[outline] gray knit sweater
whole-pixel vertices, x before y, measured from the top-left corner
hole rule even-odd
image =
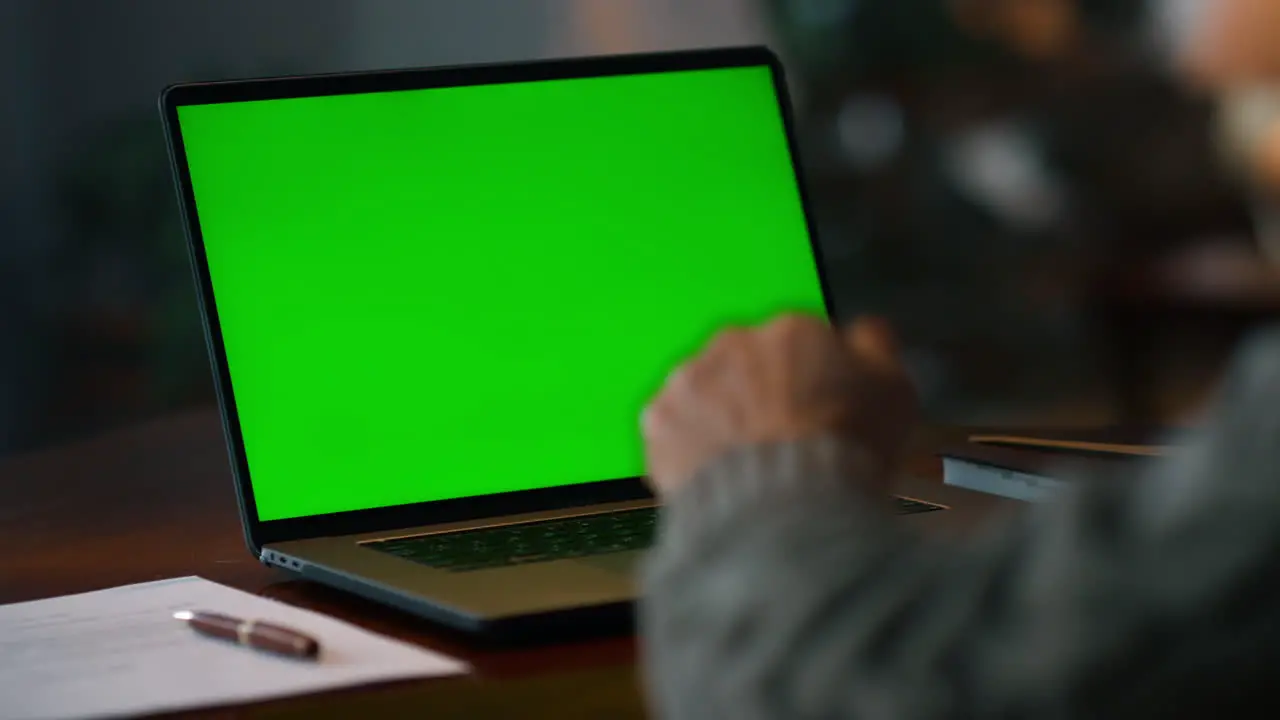
[[[656,715],[677,719],[847,718],[913,720],[927,718],[1157,718],[1280,717],[1280,331],[1252,341],[1239,355],[1211,422],[1192,444],[1125,479],[1087,478],[1058,502],[1036,506],[959,544],[920,534],[895,520],[883,503],[860,492],[855,478],[868,467],[856,448],[825,439],[784,446],[749,448],[722,459],[666,505],[659,543],[647,561],[641,617],[647,681]]]

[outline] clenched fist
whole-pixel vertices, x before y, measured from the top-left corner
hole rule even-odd
[[[676,370],[645,413],[642,420],[650,482],[660,495],[675,492],[707,464],[734,447],[790,441],[830,434],[856,444],[881,464],[880,478],[887,480],[902,451],[917,417],[916,394],[897,356],[892,332],[884,322],[872,319],[859,321],[842,334],[817,317],[786,316],[757,329],[726,330],[699,356]]]

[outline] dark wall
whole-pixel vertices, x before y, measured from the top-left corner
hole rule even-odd
[[[709,0],[699,3],[650,0],[441,0],[7,0],[0,2],[0,278],[0,455],[87,434],[211,399],[208,367],[155,106],[160,88],[176,81],[525,59],[555,55],[633,51],[743,42],[756,39],[747,0]]]

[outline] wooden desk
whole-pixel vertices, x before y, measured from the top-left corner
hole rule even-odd
[[[193,717],[471,717],[637,718],[645,715],[635,666],[635,642],[627,637],[521,649],[482,649],[464,641],[445,637],[437,628],[404,614],[307,582],[292,580],[259,564],[247,551],[241,533],[220,424],[215,410],[204,410],[171,417],[135,429],[0,463],[0,603],[29,600],[175,576],[194,575],[340,617],[369,629],[428,646],[472,662],[476,672],[465,678],[402,682],[189,714]],[[929,496],[952,501],[961,494],[975,499],[963,512],[949,513],[947,527],[962,527],[999,502],[938,485]],[[925,459],[917,470],[935,468],[936,462]],[[929,488],[903,487],[917,496]]]
[[[1170,331],[1194,332],[1224,350],[1224,356],[1242,337],[1255,328],[1280,321],[1280,268],[1240,244],[1225,242],[1195,246],[1135,272],[1121,274],[1102,283],[1092,310],[1106,332],[1105,343],[1109,350],[1121,424],[1139,428],[1169,424],[1159,407],[1160,385],[1158,375],[1167,363],[1159,355],[1159,336]]]

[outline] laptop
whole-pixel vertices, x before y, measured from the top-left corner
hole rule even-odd
[[[263,563],[467,631],[502,633],[631,606],[634,564],[654,537],[657,509],[646,485],[638,417],[669,371],[726,325],[760,322],[782,311],[829,312],[828,293],[798,172],[781,64],[766,48],[737,48],[617,57],[177,85],[164,91],[161,101],[248,547]],[[943,506],[902,498],[901,512],[925,515]]]

